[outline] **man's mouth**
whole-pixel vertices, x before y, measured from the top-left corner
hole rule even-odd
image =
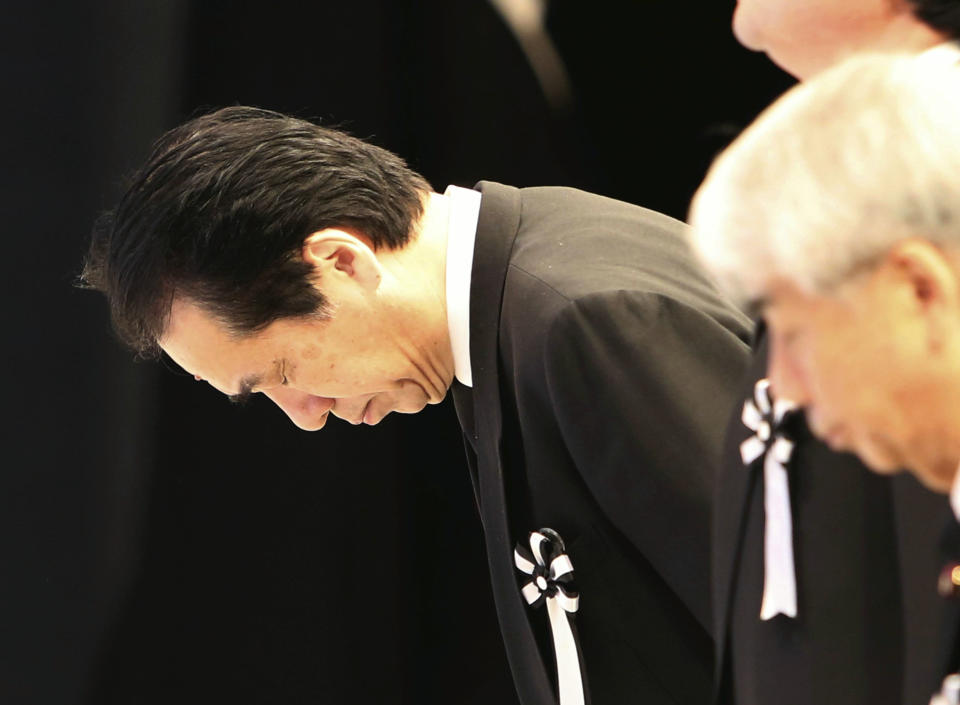
[[[364,423],[366,413],[369,407],[370,401],[372,400],[372,396],[364,405],[358,414],[352,415],[348,414],[346,409],[337,409],[335,405],[330,411],[339,418],[353,425],[359,425]]]

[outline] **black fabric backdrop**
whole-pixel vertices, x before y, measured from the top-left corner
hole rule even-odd
[[[479,524],[474,511],[452,404],[446,403],[414,417],[390,417],[374,430],[335,422],[318,435],[299,432],[264,399],[237,408],[167,364],[136,363],[112,339],[101,297],[71,288],[95,214],[116,199],[123,174],[139,162],[158,133],[201,110],[239,102],[260,105],[334,123],[400,153],[438,188],[488,178],[518,185],[562,184],[582,187],[682,216],[713,154],[791,80],[737,46],[728,32],[732,1],[693,7],[668,0],[552,4],[548,23],[574,86],[573,110],[551,111],[516,41],[491,7],[481,0],[357,0],[335,3],[91,0],[6,7],[0,33],[4,134],[0,147],[4,236],[4,367],[6,382],[0,479],[0,703],[30,704],[216,702],[515,703],[489,594]]]

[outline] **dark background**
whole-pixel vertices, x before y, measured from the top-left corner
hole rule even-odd
[[[204,109],[245,102],[335,124],[400,153],[440,191],[449,183],[469,186],[481,178],[521,185],[567,184],[628,200],[681,217],[712,156],[790,81],[765,60],[738,47],[728,30],[733,1],[691,4],[668,0],[553,2],[547,24],[571,80],[573,101],[566,110],[550,108],[515,38],[485,0],[371,0],[295,2],[76,0],[4,7],[0,44],[4,130],[0,148],[4,267],[3,313],[5,390],[0,481],[0,701],[5,705],[98,703],[515,703],[488,590],[481,533],[469,488],[455,416],[449,401],[413,417],[390,416],[374,430],[334,421],[320,434],[300,433],[265,398],[238,408],[170,366],[135,362],[112,338],[101,296],[73,289],[92,219],[116,199],[125,173],[138,164],[159,132]]]

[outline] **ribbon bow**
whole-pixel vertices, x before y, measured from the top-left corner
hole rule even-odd
[[[784,418],[798,407],[788,400],[773,400],[768,379],[760,379],[755,386],[753,399],[746,400],[741,417],[744,424],[755,433],[740,444],[742,462],[748,466],[764,455],[764,499],[765,519],[764,542],[764,589],[760,615],[761,620],[768,620],[780,613],[792,618],[797,616],[797,596],[792,531],[792,520],[788,478],[786,466],[792,455],[794,444],[787,438],[783,429]]]
[[[544,528],[529,534],[529,550],[519,542],[515,548],[514,559],[516,567],[531,579],[521,588],[521,593],[528,604],[536,609],[546,603],[557,662],[559,699],[560,705],[584,705],[585,701],[578,646],[570,621],[578,609],[579,597],[572,584],[574,573],[572,563],[566,554],[564,544],[559,534],[551,529]]]
[[[930,701],[930,705],[958,705],[960,702],[960,674],[953,673],[944,678],[940,691],[934,694]]]

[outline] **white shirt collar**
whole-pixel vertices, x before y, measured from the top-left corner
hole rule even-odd
[[[455,377],[465,386],[472,387],[472,370],[470,356],[470,293],[474,246],[482,194],[474,190],[450,185],[443,194],[449,199],[448,232],[446,262],[446,301],[448,325],[454,361]]]
[[[960,63],[960,43],[952,41],[943,42],[923,51],[918,55],[921,60],[925,62],[941,63]]]
[[[960,522],[960,467],[954,477],[949,496],[950,504],[954,514]]]

